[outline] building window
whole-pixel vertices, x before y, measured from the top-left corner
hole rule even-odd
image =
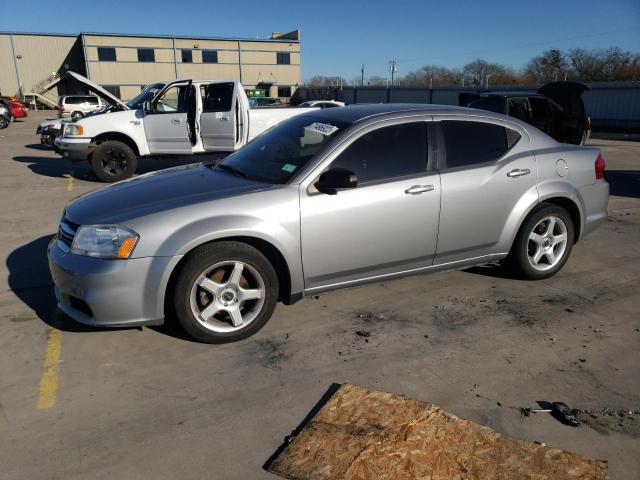
[[[182,62],[185,63],[192,63],[193,61],[192,54],[192,50],[188,49],[183,49],[181,50]]]
[[[139,48],[137,49],[138,61],[141,62],[155,62],[155,58],[154,49],[146,48]]]
[[[203,50],[202,53],[202,62],[205,63],[218,63],[218,58],[217,53],[219,53],[215,50]]]
[[[277,96],[280,97],[286,98],[291,97],[291,87],[289,86],[278,86],[277,89]]]
[[[116,60],[116,51],[114,47],[99,47],[97,48],[98,52],[98,60],[101,61],[106,61],[115,62]]]
[[[277,52],[277,64],[285,64],[287,65],[291,63],[290,58],[290,53],[288,52]]]
[[[107,91],[113,95],[118,98],[121,98],[120,86],[116,85],[102,85],[103,88]]]

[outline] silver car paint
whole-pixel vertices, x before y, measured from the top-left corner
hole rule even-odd
[[[564,197],[575,202],[580,213],[581,234],[589,233],[606,215],[608,183],[595,180],[594,164],[598,149],[561,145],[531,126],[502,115],[448,107],[406,107],[406,111],[377,114],[360,120],[350,129],[336,138],[286,185],[268,185],[243,180],[203,166],[184,167],[150,174],[101,189],[67,206],[67,216],[76,223],[118,223],[139,233],[141,238],[132,255],[137,259],[160,258],[167,263],[163,271],[153,270],[155,278],[140,280],[142,285],[153,285],[152,291],[141,289],[121,298],[122,307],[131,306],[131,315],[107,322],[111,324],[162,323],[165,294],[170,275],[183,256],[196,247],[210,241],[233,237],[253,237],[270,243],[281,253],[288,266],[292,294],[306,294],[419,272],[454,269],[502,258],[507,254],[520,225],[539,201],[553,197]],[[501,124],[521,132],[522,137],[516,146],[502,158],[487,165],[458,172],[434,172],[340,192],[334,196],[317,194],[312,185],[318,176],[349,143],[368,131],[388,124],[409,121],[438,121],[446,118],[477,120]],[[446,184],[455,187],[458,182],[473,189],[473,197],[443,194],[440,213],[440,196]],[[65,276],[59,270],[68,270],[68,261],[49,253],[54,279]],[[404,190],[415,185],[433,185],[433,190],[415,196],[404,194]],[[80,287],[85,278],[82,265],[74,274],[75,284],[67,286],[86,294]],[[560,156],[567,162],[569,174],[561,178],[555,169]],[[505,174],[515,168],[529,168],[531,174],[510,179]],[[145,304],[145,318],[135,316],[141,302]],[[119,197],[126,198],[119,204],[112,203]]]

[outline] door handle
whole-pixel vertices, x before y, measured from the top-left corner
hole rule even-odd
[[[181,122],[181,120],[179,119],[172,119],[171,122],[173,124],[180,124]]]
[[[222,116],[221,118],[220,116],[220,121],[229,121],[229,117],[226,117]]]
[[[531,173],[530,169],[515,169],[507,173],[507,176],[513,178],[522,176],[527,175]]]
[[[405,190],[405,194],[413,195],[417,195],[426,192],[435,190],[434,189],[434,185],[415,185]]]

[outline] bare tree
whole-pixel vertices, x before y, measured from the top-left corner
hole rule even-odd
[[[410,72],[401,79],[401,83],[404,85],[428,86],[435,85],[450,85],[460,83],[461,72],[436,65],[425,65],[419,69]]]
[[[345,86],[349,84],[343,77],[339,76],[333,76],[315,75],[308,80],[304,85],[307,86]]]
[[[370,76],[372,77],[368,77],[365,81],[365,84],[369,86],[386,86],[388,81],[387,79],[380,76]]]
[[[613,48],[587,50],[579,48],[569,50],[567,55],[571,64],[574,78],[581,81],[588,82],[622,81],[625,80],[636,80],[640,79],[640,55],[615,47]]]
[[[551,49],[546,51],[541,55],[531,59],[526,66],[524,72],[527,81],[543,82],[563,80],[570,76],[571,72],[570,66],[565,54],[556,49]]]
[[[463,67],[462,74],[465,84],[480,87],[485,86],[490,82],[492,84],[504,84],[517,83],[519,79],[513,71],[501,65],[490,63],[481,59],[477,59]]]

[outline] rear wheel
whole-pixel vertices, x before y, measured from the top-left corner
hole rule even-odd
[[[176,280],[173,297],[176,316],[185,331],[197,340],[208,343],[228,343],[251,336],[263,327],[272,315],[278,298],[278,280],[273,266],[259,251],[249,245],[238,242],[225,241],[209,244],[199,248],[187,259]]]
[[[568,259],[573,245],[574,233],[574,227],[570,214],[564,209],[555,205],[543,204],[525,221],[519,232],[508,256],[503,263],[520,277],[528,279],[543,279],[554,275],[562,268]]]
[[[94,172],[100,180],[110,183],[115,182],[131,177],[135,172],[137,161],[136,156],[132,149],[127,145],[119,141],[110,140],[100,143],[92,155],[90,162]]]
[[[8,127],[9,123],[9,119],[3,115],[0,115],[0,129],[4,129]]]

